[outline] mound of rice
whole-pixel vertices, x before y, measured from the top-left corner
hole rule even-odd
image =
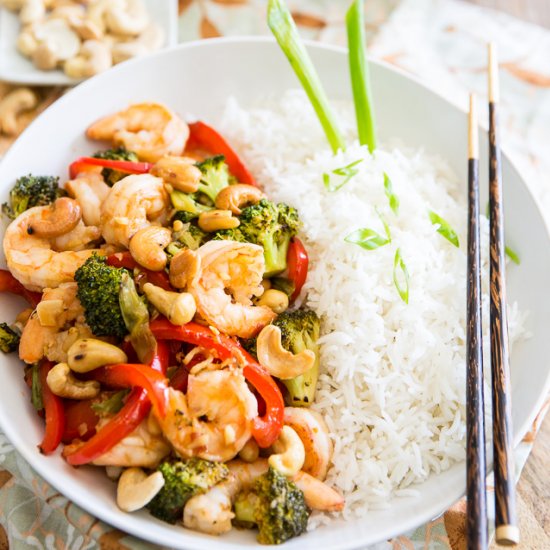
[[[346,496],[345,518],[364,515],[369,509],[387,508],[390,497],[414,494],[413,484],[425,480],[430,473],[444,470],[465,457],[465,372],[466,194],[459,190],[466,182],[459,182],[445,162],[421,151],[381,146],[373,156],[357,143],[351,106],[342,106],[339,112],[350,148],[333,156],[305,95],[300,91],[290,91],[277,101],[246,111],[233,100],[229,101],[220,127],[238,149],[272,200],[286,202],[298,208],[303,224],[302,236],[310,256],[310,270],[304,293],[306,306],[313,308],[322,318],[321,373],[315,405],[327,421],[336,448],[327,482]],[[375,209],[389,222],[392,243],[370,251],[344,241],[344,237],[357,228],[368,227],[384,235],[382,222]],[[336,193],[325,190],[322,175],[359,159],[358,174]],[[410,276],[409,304],[403,303],[393,283],[393,265],[396,248],[400,249]],[[436,211],[459,235],[460,249],[444,239],[430,221],[428,210]],[[397,216],[390,210],[383,183],[384,171],[389,176],[401,204]],[[514,306],[509,315],[511,342],[521,336],[522,317]],[[483,219],[483,248],[488,246],[488,221]],[[482,267],[488,272],[486,253]],[[327,519],[317,516],[314,523]]]

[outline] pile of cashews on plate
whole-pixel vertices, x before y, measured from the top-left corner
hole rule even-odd
[[[21,25],[16,47],[22,54],[31,59],[34,65],[41,70],[61,69],[71,78],[80,79],[92,76],[134,56],[158,49],[164,44],[164,30],[151,20],[142,0],[0,0],[0,4],[8,9],[18,12]]]

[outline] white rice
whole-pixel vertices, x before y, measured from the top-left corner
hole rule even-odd
[[[303,224],[302,236],[310,256],[310,270],[305,289],[305,303],[322,317],[321,374],[314,408],[324,414],[336,447],[327,482],[346,496],[345,518],[365,515],[368,510],[386,508],[391,497],[415,495],[414,484],[425,480],[431,472],[441,472],[465,457],[465,378],[466,194],[459,189],[466,183],[460,182],[443,160],[419,151],[381,146],[373,157],[357,143],[351,106],[343,106],[339,113],[349,146],[345,153],[332,154],[306,97],[301,91],[289,91],[277,102],[270,102],[267,107],[244,110],[233,100],[229,100],[221,127],[260,181],[271,200],[288,202],[298,208]],[[344,241],[344,237],[357,228],[368,227],[385,234],[376,207],[390,225],[392,242],[371,252]],[[322,175],[359,159],[365,159],[355,167],[360,172],[337,192],[326,191]],[[399,247],[410,275],[409,304],[403,303],[392,279],[395,251]],[[441,236],[428,217],[429,208],[444,218],[459,235],[460,248],[455,247]],[[401,203],[397,217],[390,209],[383,188],[383,172],[388,174]],[[522,335],[522,315],[512,306],[508,317],[512,342]],[[484,272],[487,272],[488,221],[483,217]],[[317,515],[311,524],[328,521],[327,516]]]

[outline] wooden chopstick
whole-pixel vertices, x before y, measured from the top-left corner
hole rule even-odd
[[[497,54],[495,45],[491,43],[488,48],[489,82],[489,197],[490,219],[490,329],[493,408],[493,432],[496,542],[500,545],[516,545],[519,541],[519,531],[516,517],[514,472],[511,417],[508,331],[506,301],[504,228],[503,223],[501,160],[498,128],[498,110],[499,94]]]
[[[466,400],[467,428],[467,549],[472,550],[486,550],[488,542],[486,482],[486,459],[484,405],[483,348],[482,338],[480,233],[479,216],[480,209],[479,190],[479,148],[478,127],[475,94],[470,94],[470,102],[468,144],[468,253],[467,276],[467,373]]]

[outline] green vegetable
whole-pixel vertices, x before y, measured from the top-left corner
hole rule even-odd
[[[307,349],[313,351],[315,355],[315,362],[311,369],[299,376],[289,380],[282,381],[286,387],[287,391],[286,399],[288,404],[292,406],[309,406],[314,400],[319,370],[319,351],[317,343],[320,331],[320,319],[313,310],[303,309],[292,311],[287,311],[279,315],[272,324],[281,329],[281,342],[283,347],[295,355]]]
[[[219,231],[215,233],[214,239],[235,240],[241,242],[248,242],[262,246],[264,250],[265,268],[265,277],[270,277],[284,271],[287,265],[286,261],[288,249],[291,238],[295,236],[300,226],[298,214],[294,208],[283,203],[275,204],[263,198],[259,203],[244,208],[240,216],[240,225],[237,229]]]
[[[142,363],[149,363],[156,349],[156,341],[149,327],[149,313],[145,297],[141,297],[137,292],[134,281],[127,272],[123,272],[121,280],[119,294],[119,305],[126,328],[130,335],[130,341]]]
[[[292,482],[272,468],[269,468],[268,472],[259,477],[256,481],[252,490],[246,493],[242,493],[237,497],[234,507],[236,523],[242,526],[257,526],[259,531],[257,539],[260,544],[280,544],[306,531],[309,514],[302,491]]]
[[[326,188],[329,192],[333,192],[338,190],[348,183],[358,172],[354,167],[363,161],[363,159],[359,159],[343,167],[335,169],[330,173],[345,178],[338,183],[331,182],[330,174],[326,173],[323,174],[323,182]]]
[[[84,309],[86,321],[95,336],[112,336],[122,339],[128,332],[124,320],[119,302],[119,294],[123,277],[128,272],[121,268],[117,268],[107,265],[106,258],[93,253],[75,273],[75,280],[78,285],[77,295]]]
[[[93,411],[100,415],[110,415],[118,413],[124,405],[124,400],[131,390],[125,389],[127,390],[121,390],[111,394],[101,401],[92,403],[91,407]]]
[[[65,191],[59,188],[58,183],[60,178],[51,176],[34,176],[30,175],[18,178],[9,195],[9,202],[2,204],[2,211],[9,219],[14,219],[23,212],[32,207],[48,205],[52,203],[58,198],[66,195]]]
[[[409,273],[402,257],[400,249],[398,248],[395,254],[393,272],[393,280],[396,288],[402,300],[407,304],[409,300]]]
[[[386,219],[383,215],[378,209],[379,208],[375,207],[375,210],[380,220],[383,225],[384,229],[387,238],[391,243],[391,234],[389,226]]]
[[[170,200],[176,212],[173,218],[173,221],[178,220],[182,221],[183,223],[187,223],[198,217],[202,212],[206,212],[212,210],[213,206],[206,205],[199,202],[199,193],[189,194],[176,190],[175,190],[170,193]]]
[[[388,199],[390,207],[396,216],[397,216],[400,203],[399,198],[393,192],[393,186],[391,180],[388,175],[384,171],[384,187],[386,196]]]
[[[367,250],[373,250],[390,243],[390,239],[381,235],[373,229],[365,228],[360,228],[347,235],[344,239],[345,241],[359,246]]]
[[[288,8],[283,0],[268,0],[268,24],[279,45],[289,61],[296,75],[300,81],[317,115],[332,149],[335,153],[339,149],[345,149],[345,143],[335,117],[316,71],[310,58],[300,39],[297,29]]]
[[[139,160],[138,155],[134,152],[128,150],[121,146],[121,147],[109,149],[108,150],[96,152],[92,157],[109,160],[123,161],[138,162]],[[123,172],[107,168],[103,168],[101,174],[105,182],[111,187],[118,181],[130,174]]]
[[[192,250],[196,250],[210,238],[209,234],[203,231],[197,226],[191,223],[184,223],[181,229],[173,232],[173,240],[165,249],[169,256],[171,257],[178,253],[182,249],[187,248]]]
[[[187,460],[177,459],[164,461],[157,468],[163,475],[165,483],[161,490],[147,506],[153,516],[172,524],[182,519],[183,508],[188,500],[194,495],[204,493],[229,475],[229,471],[225,464],[211,462],[197,458],[192,458]]]
[[[459,248],[459,241],[458,236],[454,230],[450,226],[447,221],[440,216],[436,213],[430,210],[429,215],[431,223],[435,225],[439,225],[437,232],[439,233],[456,247]]]
[[[364,28],[363,0],[354,0],[347,13],[346,18],[348,45],[349,67],[356,114],[359,142],[363,145],[367,145],[371,153],[376,147],[376,134],[373,105],[368,63],[365,48],[366,40]]]
[[[282,277],[274,277],[270,279],[271,283],[271,288],[278,290],[285,293],[290,299],[295,290],[295,286],[294,282],[290,279]]]
[[[40,367],[39,363],[34,363],[31,368],[32,372],[31,381],[31,402],[34,408],[38,411],[43,410],[44,408],[42,393],[42,387],[40,379],[39,369]]]
[[[505,253],[516,265],[520,265],[521,261],[519,256],[514,250],[507,246],[505,246]]]
[[[15,351],[18,349],[20,340],[20,334],[14,330],[6,323],[2,322],[0,325],[0,350],[4,353],[10,353]]]
[[[223,155],[206,158],[203,162],[196,164],[202,174],[198,188],[198,192],[202,193],[208,197],[213,204],[217,196],[221,190],[229,185],[229,171]]]

